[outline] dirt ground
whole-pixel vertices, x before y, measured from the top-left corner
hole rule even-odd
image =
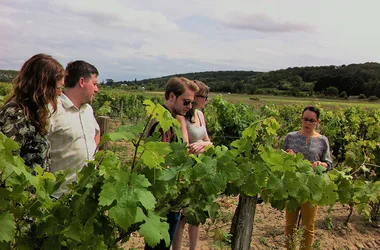
[[[347,227],[344,223],[349,213],[349,207],[337,204],[329,216],[328,211],[328,207],[319,207],[316,224],[316,228],[314,249],[380,249],[380,228],[374,224],[365,219],[363,215],[358,215],[355,210]],[[257,207],[254,225],[254,230],[252,236],[251,249],[285,249],[284,225],[285,221],[284,212],[273,209],[269,204],[259,204]],[[216,229],[221,229],[228,234],[233,215],[236,208],[238,199],[235,197],[222,197],[219,202],[222,208],[220,218],[214,223],[208,221],[203,225],[200,226],[200,235],[197,249],[201,250],[216,249],[231,249],[226,245],[221,245],[215,242],[214,234]],[[134,248],[139,249],[143,249],[143,240],[138,234],[134,234],[130,241],[124,245],[124,249],[129,249]],[[188,249],[188,238],[187,231],[185,231],[182,249]]]

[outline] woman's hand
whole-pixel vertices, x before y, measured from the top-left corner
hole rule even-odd
[[[291,149],[287,149],[286,152],[290,154],[297,154]]]
[[[322,166],[327,168],[328,166],[328,164],[324,162],[318,161],[316,161],[312,163],[312,167],[314,170],[314,167],[318,166]]]
[[[205,147],[206,146],[200,143],[193,143],[189,145],[188,146],[189,153],[194,154],[198,154],[203,152]]]

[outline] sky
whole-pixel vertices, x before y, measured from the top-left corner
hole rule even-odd
[[[99,79],[112,79],[116,81],[142,79],[192,72],[227,70],[244,70],[267,71],[299,66],[337,65],[380,61],[380,34],[379,30],[380,18],[380,0],[351,1],[343,0],[218,0],[57,0],[0,0],[0,69],[8,69],[19,70],[24,62],[37,53],[45,53],[53,56],[65,67],[69,61],[84,60],[96,66],[100,74]]]

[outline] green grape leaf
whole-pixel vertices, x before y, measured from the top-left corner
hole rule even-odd
[[[166,243],[166,246],[169,246],[170,242],[169,231],[168,233],[169,227],[169,225],[165,222],[161,222],[161,218],[157,215],[156,214],[148,213],[148,215],[145,220],[145,223],[142,225],[140,227],[139,233],[145,240],[148,245],[152,247],[156,246],[160,241],[162,239],[164,239]]]
[[[286,191],[289,195],[290,196],[296,198],[298,195],[299,190],[302,185],[304,185],[304,183],[300,182],[299,176],[298,176],[296,172],[285,171],[283,180],[284,186],[284,191]]]
[[[118,198],[119,191],[117,185],[109,182],[107,183],[106,183],[102,186],[102,190],[99,196],[99,205],[106,206],[111,205],[114,200]]]
[[[326,172],[326,167],[322,166],[318,165],[320,166],[315,166],[314,169],[315,172],[320,175],[325,172]]]
[[[216,217],[217,217],[218,212],[220,208],[220,207],[219,203],[215,202],[213,202],[208,208],[208,212],[211,220],[213,221],[211,222],[215,222]]]
[[[267,188],[271,190],[273,197],[276,200],[280,200],[288,198],[288,194],[285,189],[281,178],[280,178],[274,173],[273,173],[269,176],[267,184]]]
[[[227,180],[232,181],[236,180],[240,177],[239,173],[239,169],[236,167],[236,163],[232,161],[230,157],[226,155],[222,155],[219,159],[218,157],[217,167],[218,169],[221,173]]]
[[[342,179],[339,184],[338,186],[338,190],[337,190],[339,197],[339,202],[343,204],[349,204],[350,201],[351,203],[352,195],[352,185],[351,181],[346,179]]]
[[[147,190],[141,189],[136,188],[134,191],[136,192],[136,197],[137,195],[138,199],[142,205],[143,206],[148,210],[153,210],[155,206],[156,202],[156,200],[152,193],[151,192]]]
[[[0,223],[1,227],[0,228],[0,242],[4,241],[6,242],[10,242],[14,240],[15,229],[14,216],[9,212],[2,212],[4,213],[0,213]]]
[[[155,113],[153,118],[159,122],[158,127],[157,125],[156,130],[157,132],[160,127],[164,133],[165,132],[169,130],[170,128],[175,126],[179,127],[180,125],[178,120],[174,119],[170,112],[162,106],[161,105],[157,105],[155,110],[154,111]]]
[[[260,156],[269,167],[271,168],[272,172],[281,171],[283,171],[283,167],[284,159],[282,154],[273,152],[274,151],[264,151]]]
[[[312,190],[311,195],[313,200],[315,201],[319,201],[322,199],[324,191],[325,191],[324,188],[325,187],[323,178],[321,176],[315,175],[316,176],[311,175],[308,181],[308,185],[310,190]]]
[[[249,196],[253,196],[257,195],[260,191],[260,189],[256,181],[255,177],[253,173],[250,173],[246,178],[246,180],[244,184],[242,185],[241,190],[245,195]]]
[[[9,138],[7,138],[3,143],[4,146],[6,151],[8,152],[6,153],[13,154],[12,152],[18,150],[20,147],[20,145],[15,141]]]
[[[137,210],[137,206],[136,202],[134,202],[135,197],[129,193],[130,194],[125,194],[123,195],[124,199],[122,201],[118,201],[117,205],[112,207],[109,211],[109,216],[114,219],[117,224],[125,230],[129,230],[127,229],[133,224],[137,222],[136,220]]]
[[[146,100],[145,99],[143,103],[146,107],[145,108],[148,115],[152,115],[156,107],[156,106],[151,100],[147,99]]]
[[[141,158],[146,165],[150,168],[160,168],[160,164],[165,162],[165,160],[164,156],[168,154],[172,151],[169,144],[165,142],[147,142],[144,146],[144,152],[141,157]]]
[[[81,230],[81,226],[79,222],[77,222],[72,224],[64,231],[66,232],[62,233],[67,237],[72,239],[78,242],[80,242]]]
[[[297,208],[301,207],[300,206],[300,203],[296,201],[298,200],[295,199],[291,199],[287,202],[286,207],[286,209],[291,213],[292,213],[296,212]]]

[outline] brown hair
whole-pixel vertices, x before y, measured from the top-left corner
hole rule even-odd
[[[189,79],[182,77],[171,77],[168,81],[165,92],[165,99],[168,100],[171,92],[172,93],[177,97],[183,94],[186,90],[186,88],[188,88],[196,93],[200,90],[199,89],[197,85],[192,81],[189,80]]]
[[[317,118],[318,119],[319,119],[320,113],[320,111],[317,107],[313,106],[306,106],[303,110],[302,115],[306,112],[304,111],[308,111],[307,110],[315,113]]]
[[[97,77],[99,74],[97,68],[91,64],[86,62],[82,60],[79,60],[68,63],[66,70],[67,75],[65,77],[65,87],[67,88],[71,88],[75,87],[81,77],[85,78],[86,82],[87,81],[92,77],[92,74],[95,74]]]
[[[65,77],[65,71],[61,64],[49,55],[43,54],[36,54],[24,63],[19,73],[13,81],[13,87],[9,98],[6,102],[14,102],[20,105],[24,111],[27,119],[35,126],[37,131],[46,136],[48,121],[51,112],[48,107],[48,103],[53,106],[53,112],[55,112],[57,108],[57,82]]]
[[[193,80],[193,81],[197,86],[199,90],[196,92],[195,96],[207,96],[209,92],[209,87],[205,84],[202,82],[197,80]],[[190,122],[195,123],[195,111],[196,109],[194,104],[196,103],[196,99],[195,99],[191,109],[186,113],[185,118],[189,120]]]

